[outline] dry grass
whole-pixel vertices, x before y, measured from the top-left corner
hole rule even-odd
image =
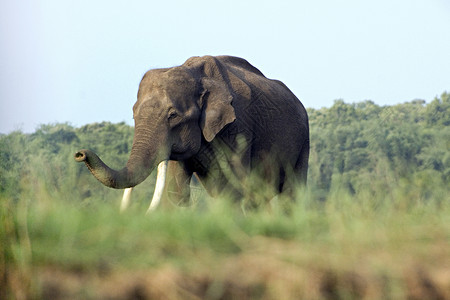
[[[147,218],[143,213],[146,203],[136,203],[126,214],[119,214],[116,206],[108,203],[86,206],[51,199],[41,202],[3,200],[1,208],[2,225],[1,274],[1,299],[341,299],[450,299],[450,207],[448,202],[429,200],[425,202],[407,197],[396,201],[375,199],[361,199],[335,193],[324,202],[318,201],[311,195],[293,207],[289,215],[273,210],[265,210],[244,213],[220,200],[192,209],[159,210]]]
[[[271,238],[255,238],[254,242],[256,246],[254,250],[215,259],[211,258],[203,259],[195,257],[189,268],[179,268],[172,264],[168,264],[145,270],[115,270],[99,268],[95,271],[65,270],[52,267],[37,268],[34,277],[39,278],[40,294],[43,299],[384,299],[388,298],[403,299],[450,299],[450,267],[439,263],[431,264],[409,257],[397,256],[386,253],[371,253],[360,259],[357,264],[350,258],[337,259],[333,253],[317,253],[313,255],[300,244]],[[441,257],[433,257],[439,262],[448,258],[447,254],[441,253]],[[450,247],[441,250],[449,253]]]

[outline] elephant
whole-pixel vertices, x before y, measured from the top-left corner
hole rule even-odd
[[[110,169],[94,152],[84,149],[75,153],[75,161],[84,162],[95,178],[108,187],[125,190],[123,202],[128,202],[130,189],[142,182],[158,166],[157,186],[153,202],[159,203],[161,192],[166,181],[165,195],[179,203],[188,203],[190,195],[190,179],[194,174],[212,198],[225,193],[234,199],[241,199],[247,178],[253,174],[265,188],[270,188],[275,196],[281,193],[291,194],[296,187],[306,185],[310,147],[308,115],[300,100],[280,81],[266,78],[263,73],[244,59],[231,56],[190,57],[183,65],[169,68],[153,69],[145,73],[140,83],[133,111],[135,130],[131,152],[125,167],[119,170]]]

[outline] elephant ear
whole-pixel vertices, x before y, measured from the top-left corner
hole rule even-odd
[[[233,106],[231,105],[233,98],[226,84],[223,80],[219,80],[212,78],[203,78],[202,83],[204,89],[200,99],[200,106],[202,107],[202,111],[200,121],[200,126],[206,141],[211,142],[218,133],[228,124],[233,122],[236,118],[235,112]]]

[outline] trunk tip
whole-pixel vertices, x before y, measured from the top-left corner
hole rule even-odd
[[[86,156],[86,150],[81,150],[77,152],[76,152],[74,156],[74,157],[77,162],[81,162],[86,161],[87,157]]]

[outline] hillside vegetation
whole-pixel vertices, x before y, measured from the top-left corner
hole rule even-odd
[[[118,211],[122,191],[106,188],[96,181],[83,164],[77,164],[72,156],[80,148],[93,149],[110,167],[119,168],[125,165],[131,148],[133,128],[125,124],[98,123],[76,128],[68,124],[42,125],[31,135],[19,131],[0,136],[0,299],[256,299],[341,298],[450,299],[450,94],[445,93],[429,103],[419,100],[393,106],[380,106],[370,101],[350,104],[337,100],[331,108],[308,109],[311,132],[311,153],[307,191],[300,191],[290,214],[279,211],[276,207],[245,212],[225,199],[211,199],[198,187],[194,187],[195,206],[191,209],[166,207],[149,216],[143,215],[153,192],[154,174],[134,190],[131,209],[122,215]]]

